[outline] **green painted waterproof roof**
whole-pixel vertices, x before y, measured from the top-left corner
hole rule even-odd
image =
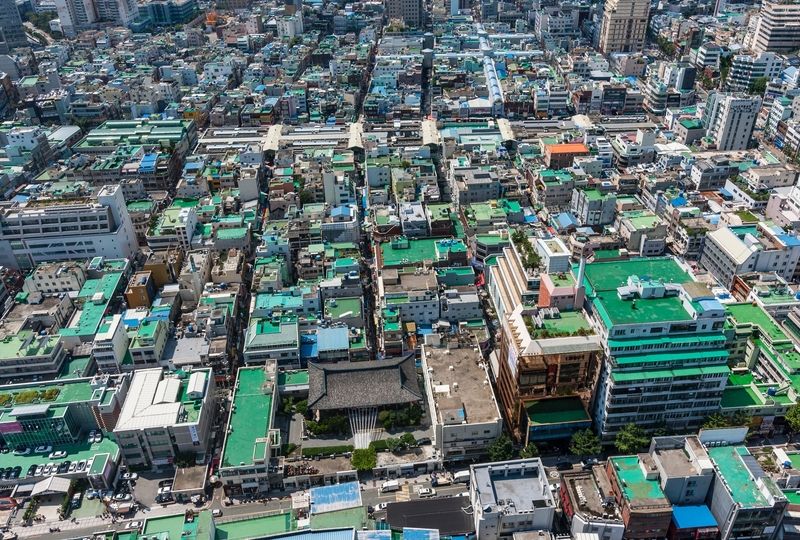
[[[667,501],[657,479],[648,480],[643,473],[637,456],[625,456],[621,457],[610,457],[609,460],[614,468],[620,480],[621,487],[624,497],[629,501],[633,501],[656,500],[666,505]]]
[[[250,538],[255,538],[279,534],[289,532],[296,529],[296,522],[291,513],[289,512],[280,514],[225,522],[216,525],[215,540],[242,540]]]
[[[728,446],[726,447],[714,447],[706,448],[709,456],[716,466],[718,473],[727,485],[729,493],[733,498],[735,502],[746,508],[754,507],[771,506],[756,486],[755,479],[751,474],[741,457],[750,455],[747,448],[739,446]]]
[[[276,393],[275,384],[263,367],[239,368],[237,379],[237,388],[234,394],[228,427],[231,431],[226,436],[225,445],[221,462],[221,467],[237,467],[241,465],[252,465],[254,461],[254,451],[259,439],[268,438],[272,420],[274,401]]]
[[[617,287],[625,285],[629,276],[637,276],[641,278],[655,279],[673,283],[684,283],[693,280],[671,257],[652,257],[650,258],[638,258],[621,261],[595,262],[585,265],[585,279],[593,291],[616,291]]]
[[[97,456],[102,463],[104,456],[114,456],[115,461],[118,455],[119,449],[116,442],[108,437],[104,437],[102,441],[98,443],[88,443],[82,440],[78,443],[53,445],[55,450],[61,450],[67,452],[67,457],[61,459],[73,461],[74,462],[91,459]],[[20,466],[24,474],[31,465],[37,465],[42,464],[48,461],[47,455],[33,453],[23,456],[17,456],[12,452],[5,454],[0,454],[0,467],[6,468]],[[94,469],[94,462],[91,467]]]
[[[145,523],[145,527],[142,534],[145,535],[154,535],[162,533],[167,533],[170,540],[179,540],[182,536],[185,517],[182,513],[178,515],[163,516],[152,518],[148,518]]]
[[[123,278],[123,273],[112,272],[106,274],[99,279],[88,279],[77,296],[82,302],[81,312],[77,325],[62,329],[58,332],[64,337],[86,337],[95,335],[105,315],[106,310],[115,293],[118,289]],[[102,298],[94,302],[93,297],[102,292]]]
[[[348,318],[357,318],[361,317],[361,297],[339,297],[341,298],[329,299],[327,300],[324,307],[325,315],[329,317],[335,321],[339,319],[343,316],[349,313]]]
[[[626,284],[629,276],[633,276],[642,279],[658,280],[667,283],[683,283],[691,281],[690,277],[671,257],[640,258],[623,261],[596,262],[586,265],[584,283],[587,287],[587,293],[592,300],[607,327],[623,324],[690,321],[692,317],[682,304],[679,298],[673,296],[660,298],[624,300],[619,297],[617,288]]]
[[[581,423],[592,422],[582,402],[578,396],[574,397],[570,397],[547,399],[540,400],[526,405],[526,409],[530,425],[544,425],[580,422]]]
[[[544,339],[549,336],[553,337],[576,334],[580,329],[592,334],[591,327],[582,312],[574,311],[562,311],[558,318],[543,319],[543,328],[535,328],[529,327],[529,331],[532,339]]]
[[[767,337],[773,343],[790,340],[778,325],[760,306],[749,303],[742,303],[740,304],[728,304],[725,306],[730,316],[739,324],[751,324],[759,327],[761,333]]]
[[[129,212],[147,212],[152,210],[155,205],[154,201],[148,200],[135,200],[127,203],[126,205]]]
[[[278,386],[307,385],[309,382],[309,375],[308,370],[295,370],[285,371],[285,370],[278,373]]]
[[[488,246],[505,246],[510,245],[510,241],[508,237],[494,234],[480,234],[475,236],[476,243],[482,244]]]
[[[362,506],[352,508],[322,513],[320,514],[312,514],[310,518],[310,525],[313,530],[341,528],[352,528],[356,530],[361,530],[368,522],[366,507]]]
[[[760,406],[764,404],[764,399],[750,386],[728,386],[724,389],[721,401],[721,406],[723,409],[728,408],[742,408],[754,406]]]

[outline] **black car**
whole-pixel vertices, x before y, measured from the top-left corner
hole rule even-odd
[[[11,478],[16,479],[20,477],[22,471],[22,467],[21,466],[17,466],[13,468]]]
[[[34,476],[37,466],[37,465],[33,464],[35,465],[31,465],[27,471],[26,476]]]
[[[69,467],[70,462],[63,462],[57,466],[57,473],[61,474],[67,472]]]
[[[564,471],[571,470],[572,468],[572,463],[568,461],[561,461],[556,464],[556,469],[560,471]]]

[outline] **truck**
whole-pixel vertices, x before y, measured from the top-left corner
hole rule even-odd
[[[463,484],[469,483],[470,479],[470,470],[465,470],[463,471],[459,471],[453,474],[453,482],[456,483],[465,483]]]
[[[398,480],[388,480],[390,481],[383,482],[380,489],[381,493],[385,493],[397,491],[400,489],[400,484]]]

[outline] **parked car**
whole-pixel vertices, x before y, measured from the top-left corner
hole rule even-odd
[[[56,469],[57,473],[62,474],[68,471],[69,465],[70,467],[70,463],[69,461],[65,461],[58,465]]]
[[[27,471],[26,477],[27,476],[34,476],[36,473],[37,466],[38,465],[34,464],[32,465],[31,465]]]
[[[388,507],[388,503],[386,502],[381,502],[376,506],[376,510],[379,511],[387,510],[385,509]]]
[[[432,497],[436,495],[436,490],[432,488],[428,488],[424,487],[420,489],[419,488],[418,494],[420,498],[425,498]]]
[[[91,500],[95,499],[99,497],[99,494],[97,490],[87,490],[85,494],[85,498],[89,500]]]
[[[595,458],[590,458],[583,461],[581,461],[581,466],[583,470],[589,470],[595,465],[599,464],[599,461]]]
[[[28,455],[31,453],[31,449],[28,447],[24,446],[20,446],[14,449],[14,455],[21,456]]]
[[[75,472],[77,469],[77,462],[73,462],[69,465],[68,472],[70,473]]]
[[[223,513],[221,509],[213,509],[212,512],[212,516],[215,517],[221,517]]]
[[[102,441],[103,440],[103,436],[102,432],[98,431],[97,431],[93,437],[91,442],[96,443],[98,443]]]
[[[173,480],[169,479],[167,479],[159,482],[158,486],[160,487],[171,486],[173,485]]]
[[[45,465],[38,465],[36,468],[35,472],[35,476],[40,476],[44,474]]]
[[[564,471],[573,469],[572,468],[572,463],[568,461],[561,461],[556,464],[556,469],[560,471]]]
[[[61,451],[55,451],[50,453],[48,457],[50,458],[48,459],[59,459],[63,458],[67,456],[67,452],[65,451],[59,450]]]
[[[113,496],[113,500],[118,501],[129,501],[133,498],[132,497],[129,493],[118,493]]]
[[[141,529],[142,525],[142,521],[131,521],[126,524],[125,529],[130,530],[137,530]]]
[[[86,460],[82,460],[80,461],[79,461],[76,469],[78,472],[83,471],[86,467]]]
[[[124,480],[130,481],[134,481],[138,479],[138,474],[134,472],[135,473],[124,473],[121,478]]]
[[[42,445],[35,447],[34,452],[37,453],[48,453],[52,451],[52,446],[50,445]]]

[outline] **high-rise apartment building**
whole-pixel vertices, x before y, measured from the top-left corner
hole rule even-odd
[[[714,141],[718,150],[743,150],[748,147],[759,110],[761,106],[761,97],[748,96],[719,93],[711,93],[708,98],[703,118],[703,123],[706,128],[708,137]]]
[[[750,39],[745,44],[755,52],[773,51],[778,52],[789,52],[800,48],[800,3],[792,2],[776,2],[766,1],[761,4],[761,10],[754,23],[754,31],[750,35]]]
[[[723,330],[726,318],[725,310],[706,284],[698,283],[675,259],[649,257],[623,261],[597,262],[586,265],[584,279],[594,327],[604,346],[604,360],[594,398],[594,418],[596,428],[603,440],[610,441],[624,425],[634,423],[649,431],[663,427],[684,432],[697,428],[711,414],[719,410],[722,395],[730,369]]]
[[[2,43],[0,43],[0,49],[5,49],[5,52],[17,47],[23,47],[28,46],[26,35],[24,31],[22,21],[18,9],[14,0],[2,0],[0,3],[0,31],[2,31]]]
[[[599,40],[599,49],[606,54],[618,52],[642,52],[645,42],[650,6],[649,0],[607,0],[605,4]]]
[[[754,84],[760,79],[765,78],[769,80],[779,77],[783,68],[784,61],[782,57],[772,52],[765,52],[757,55],[738,54],[733,57],[729,74],[725,81],[725,90],[732,92],[750,92]]]
[[[88,28],[89,26],[97,21],[97,15],[93,0],[55,0],[55,4],[62,30],[65,36],[70,37],[74,36],[79,32]]]
[[[385,0],[385,12],[388,19],[401,19],[407,26],[414,27],[421,27],[423,20],[423,5],[421,0]]]

